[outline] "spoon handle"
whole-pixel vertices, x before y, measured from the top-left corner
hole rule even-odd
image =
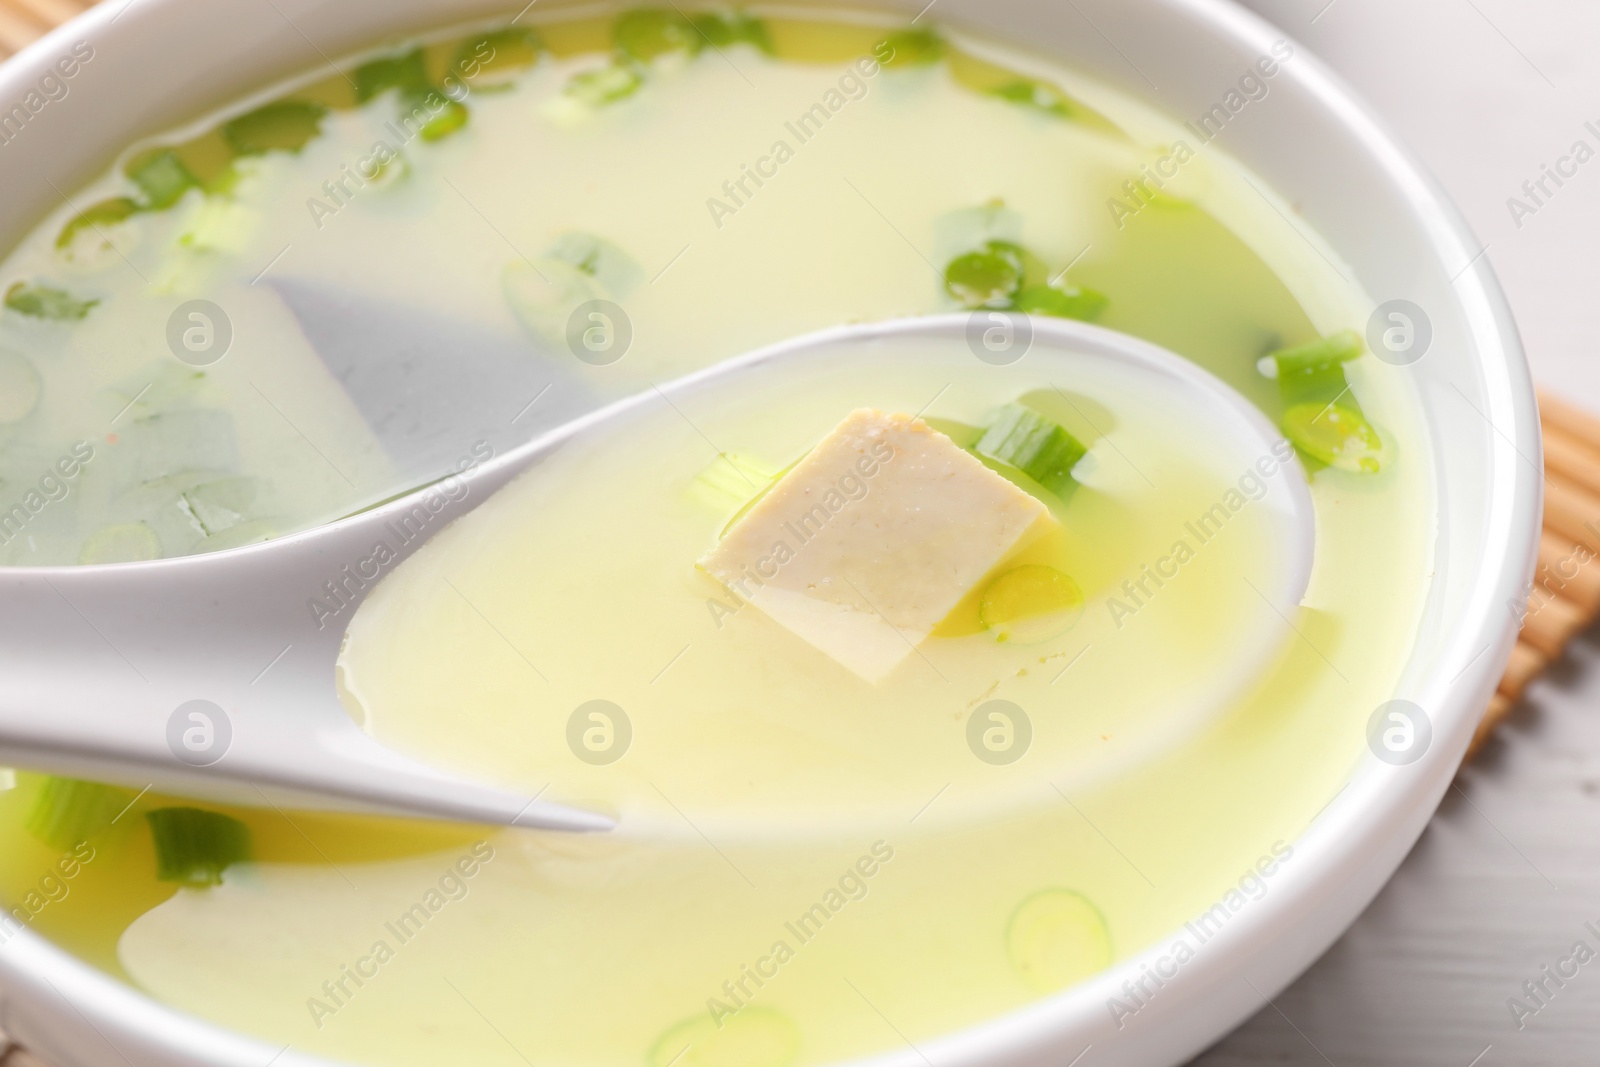
[[[361,597],[391,567],[429,536],[485,495],[426,491],[333,525],[270,543],[208,556],[95,567],[0,569],[0,761],[139,787],[151,785],[226,801],[361,809],[563,830],[608,830],[610,819],[545,803],[431,768],[381,746],[358,727],[337,698],[335,667],[343,632]]]

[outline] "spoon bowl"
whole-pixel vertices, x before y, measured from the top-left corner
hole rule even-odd
[[[251,805],[354,809],[565,831],[609,830],[612,820],[432,768],[381,745],[361,729],[339,696],[336,666],[346,628],[360,604],[382,578],[456,518],[472,510],[506,483],[572,442],[615,431],[642,410],[710,389],[733,387],[777,365],[841,354],[863,359],[905,342],[965,340],[977,359],[1000,366],[1052,352],[1115,362],[1131,372],[1182,388],[1186,403],[1206,406],[1237,433],[1242,454],[1264,455],[1283,444],[1277,429],[1229,386],[1181,357],[1127,335],[1069,320],[980,312],[844,326],[779,343],[604,407],[464,472],[454,473],[395,500],[330,524],[269,542],[207,555],[140,563],[0,570],[0,590],[10,608],[0,620],[0,645],[10,658],[0,679],[0,761],[71,775]],[[1255,588],[1267,610],[1241,648],[1236,683],[1243,686],[1277,652],[1309,580],[1313,537],[1312,505],[1303,474],[1292,461],[1269,484],[1265,501],[1277,523],[1283,556]]]

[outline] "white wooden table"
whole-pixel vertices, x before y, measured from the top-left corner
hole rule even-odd
[[[1584,924],[1600,929],[1600,641],[1590,634],[1530,692],[1524,706],[1462,778],[1393,882],[1336,948],[1270,1006],[1196,1062],[1196,1067],[1299,1065],[1439,1067],[1576,1067],[1600,1064],[1600,956],[1585,966],[1519,1029],[1506,1002],[1583,940],[1600,955],[1600,940]],[[1333,0],[1246,0],[1343,73],[1433,170],[1468,216],[1511,297],[1539,383],[1576,403],[1600,412],[1600,159],[1587,164],[1518,228],[1506,203],[1581,139],[1600,152],[1600,139],[1583,127],[1600,121],[1600,6],[1590,0]]]

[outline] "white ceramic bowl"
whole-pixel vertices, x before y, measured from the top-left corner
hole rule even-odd
[[[1271,892],[1229,924],[1123,1029],[1113,1025],[1106,1000],[1164,952],[1162,944],[1089,982],[983,1025],[873,1061],[888,1066],[1062,1067],[1093,1045],[1085,1066],[1180,1064],[1253,1013],[1321,954],[1370,901],[1413,844],[1448,786],[1516,637],[1513,612],[1532,568],[1541,516],[1540,441],[1534,396],[1510,314],[1475,241],[1433,182],[1332,75],[1302,49],[1274,80],[1271,103],[1227,130],[1226,148],[1296,205],[1306,222],[1330,241],[1376,300],[1407,299],[1426,309],[1434,330],[1432,351],[1413,368],[1432,439],[1440,491],[1436,570],[1422,636],[1409,661],[1404,689],[1432,718],[1433,742],[1421,761],[1399,768],[1369,758],[1295,846],[1296,861],[1274,877]],[[58,197],[107,166],[119,148],[278,78],[394,35],[506,10],[499,0],[109,0],[0,67],[0,115],[25,96],[78,41],[95,49],[63,98],[49,102],[0,151],[0,245],[16,240]],[[1085,71],[1178,117],[1204,114],[1283,34],[1224,0],[941,0],[936,18],[1061,56]],[[281,1067],[314,1062],[166,1009],[23,929],[0,943],[0,1026],[63,1067],[74,1065]],[[874,5],[916,14],[927,0],[876,0]]]

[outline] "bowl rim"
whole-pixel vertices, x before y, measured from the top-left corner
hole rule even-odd
[[[1143,1022],[1098,1062],[1150,1063],[1198,1052],[1197,1032],[1219,1037],[1265,1005],[1328,947],[1381,889],[1422,832],[1452,781],[1516,639],[1517,622],[1505,606],[1523,594],[1536,562],[1543,497],[1542,481],[1521,468],[1542,456],[1537,403],[1532,378],[1506,296],[1470,228],[1439,183],[1346,83],[1298,41],[1296,62],[1281,71],[1308,96],[1307,106],[1334,118],[1365,152],[1361,162],[1404,197],[1409,214],[1425,228],[1438,259],[1467,263],[1453,283],[1476,353],[1474,368],[1485,376],[1494,464],[1484,555],[1504,565],[1478,575],[1476,589],[1438,658],[1442,666],[1419,687],[1418,702],[1433,710],[1433,742],[1421,761],[1398,769],[1364,756],[1344,786],[1292,845],[1305,860],[1285,867],[1244,921],[1228,924],[1209,942],[1218,945],[1184,968],[1184,983],[1164,1000],[1163,1014],[1192,1013],[1168,1035]],[[342,1063],[282,1048],[167,1006],[24,927],[0,939],[0,1023],[30,1039],[45,1056],[67,1041],[35,1039],[31,1020],[53,1019],[66,1028],[82,1022],[119,1054],[162,1063],[338,1067]],[[1170,944],[1171,934],[1090,980],[922,1044],[852,1060],[840,1067],[912,1067],[988,1063],[1040,1065],[1059,1061],[1063,1036],[1107,1031],[1106,999],[1121,992],[1124,977],[1154,965]],[[0,98],[21,97],[75,38],[119,32],[113,25],[135,4],[141,9],[131,26],[188,0],[126,0],[99,3],[0,63]],[[1264,54],[1287,33],[1231,0],[1143,0],[1156,14],[1208,25],[1221,35]],[[1343,915],[1309,938],[1298,929],[1307,915]],[[1301,941],[1293,962],[1265,963],[1275,945]],[[1247,988],[1220,1007],[1218,987],[1242,978]]]

